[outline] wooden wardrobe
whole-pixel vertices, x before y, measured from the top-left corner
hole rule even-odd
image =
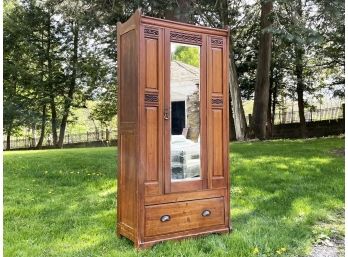
[[[118,62],[118,157],[117,218],[117,235],[121,235],[132,240],[137,248],[144,248],[165,240],[178,239],[212,233],[221,233],[230,231],[229,140],[228,130],[229,119],[228,70],[228,31],[223,29],[215,29],[143,16],[138,9],[126,23],[117,23]]]

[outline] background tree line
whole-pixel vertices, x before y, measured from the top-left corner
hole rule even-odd
[[[116,25],[117,21],[125,22],[138,7],[146,15],[213,27],[230,29],[230,76],[229,80],[231,107],[231,126],[238,140],[243,140],[249,137],[264,139],[271,136],[276,108],[284,97],[291,98],[297,101],[300,119],[302,136],[306,137],[306,128],[304,110],[308,107],[307,96],[322,98],[320,94],[325,89],[326,94],[344,98],[344,1],[306,0],[287,1],[283,0],[188,0],[129,1],[123,0],[78,0],[74,1],[60,0],[5,0],[4,7],[4,130],[9,145],[11,135],[15,135],[21,127],[40,127],[40,135],[36,147],[41,148],[44,137],[51,133],[54,146],[62,147],[67,124],[73,107],[84,107],[89,99],[97,102],[90,115],[95,119],[107,124],[117,113],[117,76]],[[242,103],[247,99],[254,99],[252,124],[248,129]]]

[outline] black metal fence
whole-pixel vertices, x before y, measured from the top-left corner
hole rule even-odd
[[[82,133],[72,134],[66,134],[64,138],[63,145],[69,145],[77,143],[101,142],[107,144],[112,140],[117,140],[117,130],[98,130],[98,131]],[[28,149],[33,148],[37,145],[39,138],[34,138],[30,136],[26,136],[28,137],[11,138],[10,143],[10,149]],[[42,147],[48,146],[52,146],[53,144],[51,136],[46,136],[43,141]],[[7,150],[7,142],[5,139],[3,142],[3,149]]]
[[[344,118],[344,105],[340,106],[342,107],[334,107],[330,108],[320,109],[305,111],[305,118],[306,122],[318,121],[327,120],[335,120]],[[298,111],[294,111],[288,112],[279,111],[274,114],[274,125],[283,124],[295,123],[299,123],[300,122],[299,113]],[[249,114],[249,118],[247,122],[249,126],[251,115],[252,114]]]
[[[306,111],[305,114],[305,118],[306,122],[316,121],[327,120],[334,120],[338,119],[343,118],[343,107],[335,107],[331,108],[321,109]],[[296,123],[300,122],[299,115],[299,111],[289,112],[282,113],[281,111],[276,114],[274,121],[274,124]]]

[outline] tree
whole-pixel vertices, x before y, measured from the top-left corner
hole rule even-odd
[[[24,6],[20,5],[15,1],[6,1],[5,5],[4,30],[4,131],[7,136],[7,144],[6,148],[10,150],[10,141],[11,135],[19,131],[21,126],[28,126],[33,127],[38,121],[40,116],[39,103],[41,99],[41,94],[36,90],[36,85],[39,84],[42,73],[40,63],[31,61],[34,59],[39,59],[40,53],[34,49],[34,37],[31,29],[37,25],[35,16],[28,19],[29,15],[30,6]]]
[[[191,65],[195,67],[199,67],[199,48],[193,47],[182,46],[178,46],[173,54],[173,59],[176,60],[180,61],[187,64]]]
[[[256,137],[260,139],[265,139],[266,137],[267,114],[269,98],[269,79],[271,59],[272,39],[272,32],[269,30],[272,24],[270,17],[273,7],[273,2],[269,0],[267,1],[261,1],[261,34],[259,51],[258,56],[258,61],[256,77],[255,93],[253,111],[253,131]]]
[[[220,1],[205,1],[195,4],[193,9],[196,13],[195,18],[196,23],[218,28],[224,28],[228,27],[230,30],[229,50],[230,54],[229,59],[230,59],[229,70],[229,87],[231,103],[230,104],[230,110],[232,119],[230,121],[230,126],[233,126],[237,141],[238,140],[244,140],[247,135],[247,127],[241,96],[241,89],[240,89],[236,64],[235,52],[236,42],[238,37],[235,35],[237,29],[245,20],[239,10],[241,10],[241,6],[244,6],[244,9],[248,9],[248,4],[240,1],[218,0]]]
[[[343,56],[343,31],[342,27],[338,21],[343,17],[343,4],[338,1],[334,1],[329,3],[325,1],[304,1],[298,0],[293,2],[283,1],[279,1],[276,12],[277,22],[276,27],[273,32],[279,39],[283,54],[282,60],[287,60],[288,65],[284,65],[282,77],[286,77],[289,82],[286,89],[291,98],[297,98],[300,122],[300,128],[302,137],[306,137],[306,131],[305,108],[309,106],[307,100],[310,97],[321,97],[320,91],[325,88],[332,91],[335,96],[335,91],[340,95],[341,90],[336,88],[344,83],[343,74],[343,66],[344,61],[339,56]]]

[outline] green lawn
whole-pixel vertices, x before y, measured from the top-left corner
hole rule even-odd
[[[159,244],[151,249],[138,252],[134,250],[129,240],[116,238],[115,234],[116,148],[96,148],[57,150],[4,152],[4,248],[5,256],[28,256],[32,257],[47,256],[166,256],[304,256],[310,252],[312,244],[324,237],[342,237],[344,233],[343,217],[344,207],[344,158],[332,150],[344,148],[344,140],[339,138],[328,138],[311,140],[293,140],[245,143],[232,143],[230,156],[231,178],[231,211],[234,231],[228,235],[213,235],[177,242],[170,242]]]

